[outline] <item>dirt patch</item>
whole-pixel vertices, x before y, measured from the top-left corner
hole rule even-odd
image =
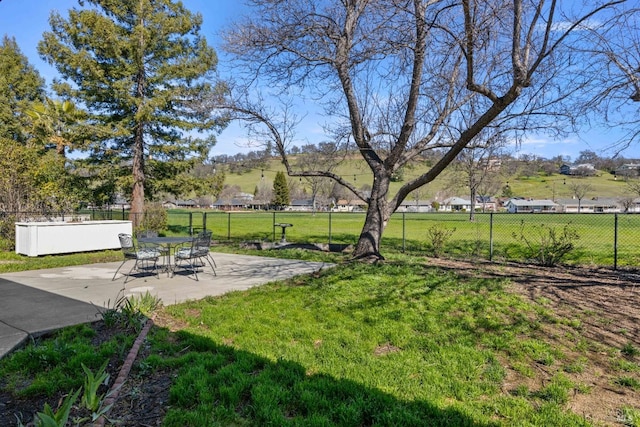
[[[113,425],[130,426],[160,426],[165,416],[168,407],[169,391],[176,374],[170,370],[148,369],[144,361],[150,354],[149,345],[144,345],[138,355],[137,362],[121,389],[118,399],[108,414],[108,419],[112,421]],[[108,421],[105,425],[112,425]]]
[[[374,353],[375,356],[383,356],[388,354],[395,353],[401,351],[401,349],[389,343],[386,343],[386,344],[378,346],[375,348]]]
[[[499,264],[481,261],[475,262],[430,258],[426,264],[453,271],[461,276],[509,279],[510,289],[531,301],[550,309],[556,317],[565,319],[565,322],[543,324],[542,334],[570,360],[584,358],[589,366],[579,373],[563,373],[576,383],[583,385],[586,390],[571,396],[567,408],[593,422],[606,425],[620,425],[620,407],[630,406],[640,410],[640,391],[616,383],[619,377],[630,377],[640,381],[640,374],[636,372],[623,372],[614,368],[615,361],[626,361],[640,365],[640,356],[623,356],[621,349],[630,345],[640,348],[640,271],[622,271],[603,268],[561,267],[541,267],[537,265]],[[521,385],[530,390],[538,390],[545,386],[558,370],[556,366],[547,366],[540,364],[534,367],[536,371],[535,381],[508,368],[504,387],[504,392],[512,392]],[[578,352],[575,337],[576,329],[586,345]],[[565,326],[568,321],[573,327]]]

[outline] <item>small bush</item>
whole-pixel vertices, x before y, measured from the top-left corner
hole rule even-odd
[[[8,215],[0,214],[0,251],[10,251],[14,249],[15,235],[15,222],[19,219],[12,215]]]
[[[446,244],[456,230],[455,228],[451,229],[437,225],[433,225],[428,229],[427,234],[431,252],[434,257],[439,257],[443,253],[445,244]]]
[[[168,228],[168,215],[166,210],[161,203],[147,203],[144,208],[144,218],[143,222],[140,227],[143,230],[149,230],[153,231],[160,232]]]
[[[540,265],[547,266],[554,266],[558,264],[573,250],[575,246],[574,242],[579,239],[578,232],[567,224],[559,231],[554,227],[543,224],[531,226],[532,232],[526,232],[524,220],[522,221],[519,234],[513,232],[513,237],[521,242],[525,244],[525,258],[537,261]]]
[[[161,300],[147,291],[145,294],[138,297],[134,296],[128,297],[121,291],[115,302],[113,307],[98,310],[106,326],[110,327],[114,327],[118,326],[127,329],[131,329],[138,332],[144,327],[148,317],[151,313],[162,305]]]

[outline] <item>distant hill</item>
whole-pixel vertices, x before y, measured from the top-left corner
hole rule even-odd
[[[516,174],[500,176],[504,185],[508,184],[512,191],[514,196],[520,197],[541,198],[549,199],[572,198],[571,182],[587,183],[592,189],[586,193],[585,198],[604,197],[624,197],[629,195],[625,181],[621,179],[615,179],[613,175],[605,171],[598,171],[596,175],[591,177],[575,177],[562,175],[558,173],[548,176],[541,174],[530,177],[523,177]],[[256,168],[240,174],[226,171],[225,185],[238,185],[244,192],[251,193],[262,180],[271,186],[276,173],[285,169],[280,160],[274,158],[265,161],[264,167]],[[462,184],[464,180],[449,168],[433,182],[424,187],[421,191],[420,199],[432,199],[437,195],[466,196],[469,190]],[[335,171],[359,188],[366,184],[371,184],[372,176],[363,161],[359,159],[345,160]],[[427,165],[416,163],[405,169],[403,182],[391,182],[391,191],[395,193],[403,183],[419,175],[427,170]],[[307,185],[305,180],[297,177],[289,177],[290,180],[297,180],[301,186]]]

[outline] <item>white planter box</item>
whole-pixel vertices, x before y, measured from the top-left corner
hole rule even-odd
[[[54,222],[21,222],[15,223],[16,241],[15,252],[21,254],[34,257],[39,255],[95,251],[110,249],[120,249],[120,243],[117,234],[122,233],[132,234],[132,221],[85,221],[76,223]]]

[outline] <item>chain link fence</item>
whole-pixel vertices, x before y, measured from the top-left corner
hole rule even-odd
[[[407,213],[393,214],[383,234],[380,250],[393,250],[418,254],[433,254],[451,257],[480,258],[497,261],[539,262],[540,248],[546,248],[552,257],[554,251],[566,250],[559,263],[612,267],[616,268],[635,267],[640,264],[640,214],[590,214],[544,213],[522,214],[498,213],[476,213],[472,222],[468,213]],[[167,217],[166,235],[184,235],[193,234],[203,229],[212,230],[215,240],[232,242],[253,241],[281,241],[283,228],[278,224],[292,224],[285,230],[287,243],[305,243],[356,244],[365,219],[365,213],[266,211],[232,212],[210,211],[187,211],[169,210]],[[60,213],[44,215],[32,213],[0,213],[0,219],[8,223],[19,218],[23,220],[114,220],[131,219],[128,210],[99,210],[95,209],[71,213]],[[13,238],[11,227],[0,228],[1,238],[6,241]]]

